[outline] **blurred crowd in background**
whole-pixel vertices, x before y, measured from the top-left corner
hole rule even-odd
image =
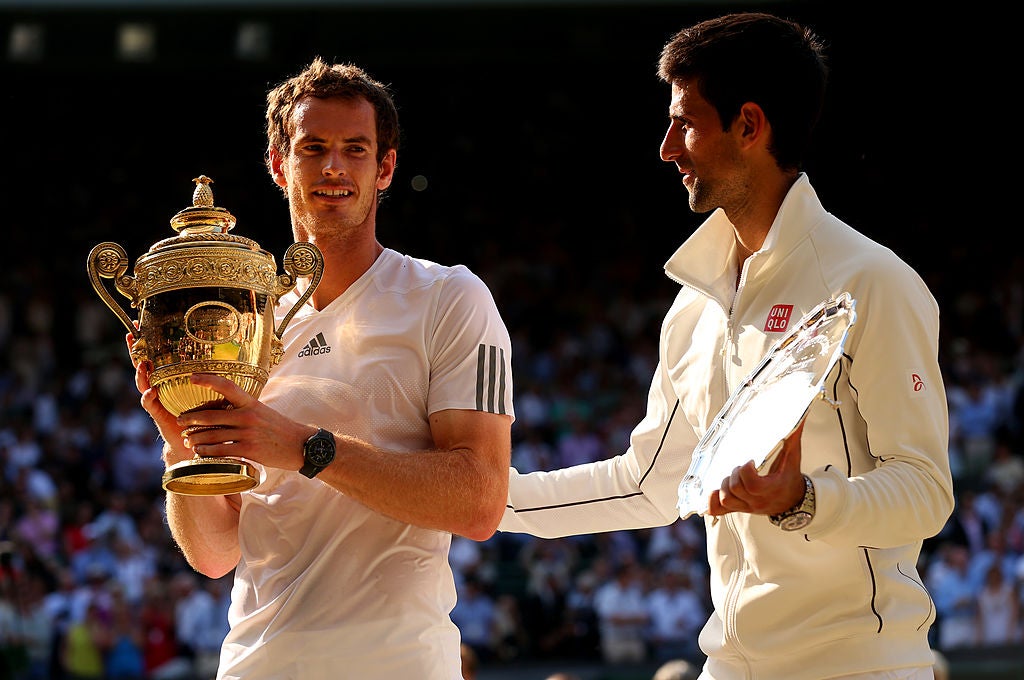
[[[15,263],[0,296],[0,643],[9,678],[210,678],[225,627],[230,576],[212,581],[192,572],[170,538],[163,515],[161,443],[149,418],[140,407],[121,325],[81,276],[80,285],[57,291],[52,274],[36,263]],[[691,517],[666,527],[550,540],[500,533],[483,544],[455,537],[450,558],[461,595],[452,617],[484,663],[505,663],[539,659],[586,658],[625,663],[681,657],[700,660],[695,638],[709,611],[702,518]],[[950,454],[958,493],[956,512],[943,532],[925,543],[919,569],[933,596],[939,619],[932,633],[938,650],[1019,644],[1024,640],[1020,614],[1024,599],[1024,352],[1024,272],[994,274],[984,297],[967,290],[942,298],[946,331],[943,350],[951,423]],[[559,290],[573,257],[557,239],[539,241],[535,259],[482,257],[478,269],[492,287],[514,338],[517,421],[514,426],[513,464],[522,471],[560,467],[620,453],[639,418],[656,359],[657,329],[672,287],[616,286]],[[994,352],[989,341],[996,334],[1016,341],[1012,351]]]

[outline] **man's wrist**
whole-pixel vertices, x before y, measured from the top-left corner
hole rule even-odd
[[[183,461],[192,459],[194,456],[190,451],[186,450],[179,452],[169,443],[165,440],[162,450],[161,457],[166,469]]]
[[[805,528],[812,521],[815,514],[816,506],[815,490],[812,480],[806,474],[802,476],[804,484],[804,493],[794,506],[780,513],[769,516],[769,522],[787,531],[793,531]]]

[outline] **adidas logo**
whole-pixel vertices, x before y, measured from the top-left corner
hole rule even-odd
[[[320,355],[329,353],[332,349],[327,343],[322,333],[318,333],[315,337],[311,339],[297,355],[299,357]]]

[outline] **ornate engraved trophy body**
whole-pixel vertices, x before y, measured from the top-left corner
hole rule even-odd
[[[313,243],[295,242],[287,249],[281,266],[285,273],[279,275],[273,256],[250,239],[228,234],[236,219],[224,209],[215,206],[208,176],[197,177],[192,206],[179,211],[170,222],[179,235],[156,242],[136,263],[133,275],[126,275],[129,261],[123,247],[111,241],[95,245],[88,257],[88,271],[94,290],[136,338],[130,352],[134,365],[148,359],[153,367],[150,380],[165,408],[176,415],[192,410],[229,406],[218,392],[190,384],[191,373],[214,373],[229,378],[256,399],[283,352],[281,337],[295,312],[309,299],[321,279],[324,263],[320,252]],[[232,458],[198,456],[172,466],[164,474],[162,484],[166,491],[187,495],[224,495],[249,489],[257,484],[256,470],[248,461]],[[307,276],[310,284],[275,330],[274,309],[279,298]],[[115,300],[100,278],[114,279],[115,288],[140,312],[136,324]]]

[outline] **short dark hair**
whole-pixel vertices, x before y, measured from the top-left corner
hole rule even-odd
[[[296,104],[305,97],[329,98],[338,97],[349,99],[364,98],[373,106],[375,113],[377,140],[377,164],[381,162],[389,149],[398,149],[400,134],[397,109],[389,87],[371,77],[362,68],[349,63],[328,65],[321,57],[316,57],[305,69],[267,92],[266,129],[268,141],[268,163],[270,150],[276,150],[282,157],[288,154],[293,130],[291,118]]]
[[[701,94],[717,111],[724,129],[728,128],[746,102],[756,103],[762,108],[772,128],[771,152],[782,169],[799,169],[810,146],[811,137],[822,111],[828,72],[823,43],[813,31],[795,22],[766,13],[748,12],[729,14],[695,24],[678,32],[663,48],[658,65],[658,76],[669,84],[685,79],[694,80]]]

